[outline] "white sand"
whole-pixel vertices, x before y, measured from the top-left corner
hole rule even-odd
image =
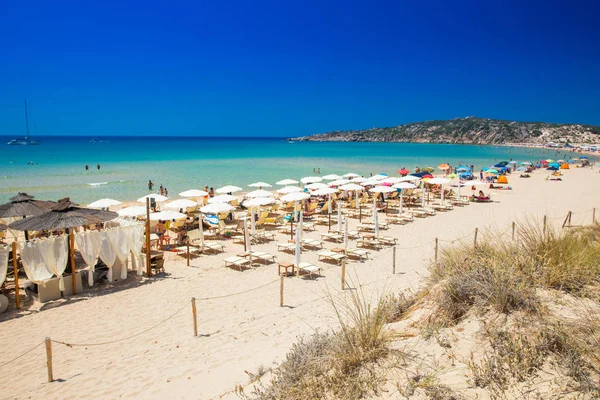
[[[223,266],[223,259],[243,250],[241,246],[226,240],[227,254],[207,255],[192,259],[192,266],[187,269],[184,259],[168,252],[165,264],[168,275],[148,280],[131,277],[125,282],[103,286],[91,296],[83,295],[72,299],[0,316],[0,365],[39,343],[46,337],[72,343],[96,343],[121,339],[149,329],[184,306],[182,311],[166,322],[134,338],[107,345],[70,348],[59,344],[53,345],[55,383],[47,383],[44,345],[24,357],[0,369],[0,398],[187,398],[191,399],[238,398],[233,392],[237,385],[247,386],[250,377],[243,371],[256,372],[259,366],[273,366],[282,360],[299,335],[309,334],[315,329],[329,329],[338,326],[326,295],[339,296],[341,267],[317,261],[316,251],[303,252],[302,258],[325,268],[324,276],[316,280],[285,278],[285,308],[279,308],[279,285],[276,263],[241,272]],[[427,262],[433,255],[433,244],[411,249],[400,249],[430,243],[436,238],[452,240],[492,225],[509,235],[511,221],[522,221],[525,216],[541,219],[544,213],[553,218],[549,223],[560,224],[568,211],[573,211],[572,224],[591,223],[592,207],[598,206],[600,173],[589,168],[564,171],[563,182],[545,182],[546,171],[538,171],[529,179],[511,178],[512,191],[491,191],[494,204],[472,204],[401,226],[394,225],[382,233],[399,238],[396,275],[392,275],[391,246],[371,253],[372,259],[366,262],[348,262],[348,278],[353,287],[360,281],[366,293],[378,293],[417,288],[427,274]],[[258,287],[272,281],[270,285],[244,294],[207,301],[198,301],[199,337],[193,337],[190,299],[224,295]],[[276,243],[288,239],[290,235],[277,234],[277,240],[269,244],[253,246],[253,250],[267,251],[277,255],[277,261],[293,261],[294,255],[276,251]],[[317,232],[307,232],[304,237],[319,238]],[[326,241],[326,249],[340,246]],[[322,233],[327,227],[317,226]],[[464,241],[474,240],[471,234]]]

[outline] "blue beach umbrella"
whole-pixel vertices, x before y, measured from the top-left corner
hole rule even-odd
[[[588,157],[586,156],[581,156],[578,158],[583,159],[588,159]]]
[[[551,163],[547,166],[552,167],[560,168],[560,164],[559,164],[555,162],[553,163]]]
[[[469,167],[461,166],[456,169],[458,173],[459,172],[464,172],[471,171],[471,169]]]
[[[519,166],[516,170],[516,171],[521,172],[526,171],[526,168],[522,166],[520,168]]]
[[[548,170],[557,171],[559,168],[555,166],[550,166],[546,168]]]

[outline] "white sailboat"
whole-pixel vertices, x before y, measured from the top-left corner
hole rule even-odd
[[[26,130],[26,134],[25,138],[18,138],[10,140],[7,144],[10,145],[39,145],[41,142],[37,140],[33,140],[29,139],[28,118],[27,100],[24,101],[25,106],[25,110]]]

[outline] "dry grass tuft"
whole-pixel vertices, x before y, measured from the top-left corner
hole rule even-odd
[[[273,373],[273,379],[268,387],[256,385],[252,398],[261,399],[316,399],[345,398],[359,399],[371,394],[376,394],[385,380],[385,372],[388,366],[386,362],[396,357],[388,346],[392,336],[384,329],[393,308],[384,297],[373,307],[360,290],[348,292],[350,298],[345,302],[332,302],[340,323],[340,330],[328,333],[316,333],[307,338],[300,338],[286,357],[285,361]]]

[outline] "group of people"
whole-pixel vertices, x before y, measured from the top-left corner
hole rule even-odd
[[[161,184],[159,188],[159,193],[160,195],[168,197],[168,189]],[[154,187],[154,183],[150,180],[149,179],[148,186],[148,190],[151,191],[152,191]]]
[[[86,171],[89,170],[89,165],[87,164],[86,163],[85,168]],[[96,170],[100,170],[101,168],[100,164],[97,164],[96,168],[98,169]]]

